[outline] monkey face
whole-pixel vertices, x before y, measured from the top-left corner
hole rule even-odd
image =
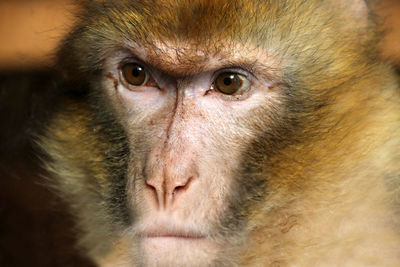
[[[182,266],[189,263],[198,266],[204,266],[217,260],[219,255],[225,255],[227,242],[232,252],[242,239],[243,221],[227,226],[221,222],[229,217],[235,217],[230,205],[235,206],[238,197],[236,193],[243,175],[241,168],[243,154],[257,136],[260,122],[267,128],[272,128],[274,112],[279,111],[279,81],[273,72],[260,74],[273,60],[255,49],[253,54],[241,55],[240,50],[219,52],[223,54],[210,58],[208,53],[178,44],[146,49],[141,53],[119,51],[110,56],[105,64],[101,88],[127,135],[130,153],[127,176],[127,201],[130,208],[131,230],[140,249],[143,260],[153,266],[155,260],[175,265],[178,257]],[[256,123],[250,118],[256,113],[263,114],[265,120]],[[256,59],[261,56],[265,59],[262,63]]]

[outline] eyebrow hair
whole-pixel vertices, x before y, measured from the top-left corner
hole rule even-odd
[[[187,62],[183,63],[180,67],[179,64],[170,67],[170,65],[165,64],[165,66],[158,64],[159,59],[151,59],[144,61],[144,64],[151,68],[155,69],[159,72],[174,78],[183,78],[192,76],[198,73],[211,71],[212,72],[216,72],[223,69],[230,70],[239,69],[244,71],[254,76],[265,76],[265,71],[267,71],[271,68],[255,60],[250,60],[246,58],[242,58],[223,60],[217,60],[217,62],[208,66],[207,58],[201,61],[205,63],[195,63],[191,64]]]

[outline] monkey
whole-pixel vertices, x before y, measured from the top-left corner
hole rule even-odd
[[[120,0],[83,1],[77,24],[64,41],[57,55],[56,67],[61,75],[62,98],[54,104],[56,108],[38,140],[44,154],[43,161],[51,176],[51,185],[68,202],[80,236],[79,247],[100,266],[400,266],[399,202],[400,114],[399,80],[389,63],[380,58],[379,43],[382,33],[374,12],[375,2],[359,0],[234,0],[230,1],[212,0]]]

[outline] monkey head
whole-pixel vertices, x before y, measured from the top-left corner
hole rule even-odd
[[[79,21],[60,49],[57,66],[63,74],[64,95],[41,141],[44,151],[48,154],[47,167],[54,174],[55,186],[70,205],[81,234],[80,244],[100,266],[254,266],[363,264],[398,260],[399,237],[394,225],[393,193],[388,189],[398,175],[395,151],[398,147],[399,101],[396,81],[389,67],[378,60],[377,29],[369,18],[367,4],[362,0],[254,1],[162,1],[86,1]],[[381,256],[373,253],[379,247]]]

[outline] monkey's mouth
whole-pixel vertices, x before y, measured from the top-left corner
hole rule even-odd
[[[199,232],[194,229],[188,229],[184,227],[175,227],[169,228],[164,226],[163,228],[149,229],[146,231],[141,232],[139,236],[141,241],[142,246],[155,248],[156,247],[161,250],[174,247],[178,249],[188,245],[192,247],[194,246],[196,247],[200,246],[201,247],[206,244],[212,242],[206,235]]]
[[[141,239],[142,238],[157,239],[178,239],[197,240],[204,239],[207,237],[206,236],[199,233],[196,233],[188,231],[167,231],[164,229],[159,231],[145,232],[140,234]]]
[[[158,232],[151,232],[140,235],[141,236],[140,241],[143,250],[150,250],[154,252],[154,249],[158,250],[161,253],[163,250],[167,254],[175,250],[180,251],[189,247],[193,249],[205,247],[206,248],[211,245],[212,241],[204,235],[197,233],[182,231],[175,232],[163,231]],[[186,253],[193,253],[190,250]]]
[[[180,239],[195,240],[206,239],[207,235],[207,231],[203,228],[196,227],[193,223],[184,222],[166,219],[161,216],[157,216],[157,217],[151,220],[142,220],[138,226],[137,224],[136,232],[139,238],[144,239]]]
[[[210,235],[211,232],[209,228],[204,226],[200,227],[201,224],[196,224],[190,221],[184,221],[165,218],[162,215],[147,219],[142,220],[138,226],[137,224],[136,232],[140,246],[145,251],[152,251],[156,250],[160,253],[164,252],[167,256],[173,249],[180,251],[185,250],[188,254],[192,253],[190,249],[205,249],[208,247],[214,247],[215,240]]]
[[[175,235],[167,234],[164,235],[160,234],[150,234],[142,237],[149,238],[171,238],[188,239],[202,239],[207,238],[204,236],[190,235],[174,234]]]

